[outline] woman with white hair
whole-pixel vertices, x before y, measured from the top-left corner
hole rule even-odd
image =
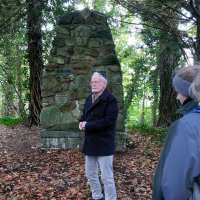
[[[169,128],[168,134],[158,163],[154,179],[153,192],[153,196],[152,200],[200,200],[200,125],[200,77],[200,66],[195,66],[191,67],[186,67],[179,70],[176,74],[173,79],[173,86],[177,93],[177,100],[179,100],[182,106],[178,109],[178,113],[182,115],[182,117],[171,125]]]

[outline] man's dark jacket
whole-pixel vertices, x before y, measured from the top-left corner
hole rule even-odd
[[[92,95],[88,96],[86,100],[84,108],[83,113],[79,121],[85,121],[87,122],[85,128],[85,138],[82,151],[85,155],[92,156],[106,156],[113,155],[115,150],[115,132],[116,122],[118,114],[117,100],[116,100],[115,96],[106,90],[104,90],[104,91],[97,100],[93,103],[92,102]]]

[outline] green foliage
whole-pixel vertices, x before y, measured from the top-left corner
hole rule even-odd
[[[142,108],[139,101],[140,101],[140,97],[136,98],[134,100],[135,102],[131,104],[128,110],[127,122],[127,126],[131,126],[131,124],[140,124],[140,120],[142,113]],[[148,125],[152,124],[152,110],[151,106],[146,106],[144,111],[145,113],[145,117],[144,124],[150,124]]]
[[[4,118],[0,118],[0,124],[8,126],[13,126],[19,123],[27,121],[27,119],[21,118],[16,118],[6,117],[2,117]]]
[[[167,134],[167,128],[160,128],[152,126],[147,125],[149,124],[140,125],[134,124],[133,126],[129,125],[127,128],[133,131],[139,131],[142,135],[142,136],[146,137],[147,136],[151,136],[153,140],[153,142],[159,145],[162,145],[163,144]]]
[[[163,9],[169,8],[176,8],[176,4],[167,1],[165,5],[156,1],[149,1],[145,0],[139,1],[125,1],[120,5],[118,1],[96,0],[73,0],[51,0],[49,1],[44,1],[43,14],[41,25],[42,25],[42,39],[43,51],[42,53],[44,64],[48,62],[49,53],[52,47],[52,42],[60,16],[80,8],[80,5],[103,13],[108,16],[108,23],[111,29],[114,42],[116,46],[116,53],[121,65],[123,77],[124,94],[124,109],[127,114],[127,127],[131,124],[141,124],[142,114],[144,114],[144,120],[143,124],[156,124],[158,113],[158,103],[160,95],[159,84],[158,57],[158,53],[160,53],[159,40],[165,36],[165,26],[160,26],[159,20],[165,15],[162,14],[160,18],[156,18],[157,14],[165,13]],[[18,106],[20,94],[21,102],[27,112],[28,107],[28,102],[30,94],[29,87],[29,69],[27,55],[27,45],[26,14],[27,8],[26,1],[12,1],[8,0],[0,5],[2,12],[0,19],[1,31],[0,46],[0,86],[1,101],[0,108],[1,117],[8,111],[8,108],[12,110]],[[190,38],[196,34],[196,26],[188,31]],[[167,39],[167,43],[171,43],[174,49],[174,40],[169,33]],[[16,116],[16,111],[10,116]],[[170,20],[173,15],[166,15],[165,17],[170,16]],[[20,67],[20,73],[17,72],[18,67]],[[21,11],[17,12],[20,5]],[[169,26],[169,21],[164,20]],[[157,28],[161,27],[162,32]],[[12,13],[15,13],[11,19]],[[172,29],[176,23],[173,23]],[[155,11],[163,11],[157,13]],[[170,7],[165,6],[169,4]]]
[[[0,43],[0,84],[0,92],[1,96],[0,109],[0,116],[9,116],[16,117],[14,116],[22,117],[26,116],[28,105],[30,93],[29,82],[29,73],[27,43],[27,22],[25,16],[27,12],[27,2],[23,2],[3,1],[0,6],[2,12],[0,18],[0,36],[1,34]],[[57,25],[57,21],[60,16],[65,13],[74,6],[75,1],[52,0],[44,2],[42,23],[43,37],[43,56],[44,62],[46,64],[49,53],[54,32],[55,32],[55,26]],[[20,6],[21,8],[20,12],[16,12],[19,11]],[[13,15],[11,14],[16,13]]]

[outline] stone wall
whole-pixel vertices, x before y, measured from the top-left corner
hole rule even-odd
[[[60,19],[53,42],[53,46],[51,50],[48,64],[45,67],[42,78],[42,99],[43,107],[40,118],[43,129],[40,133],[43,148],[48,148],[52,147],[59,148],[74,148],[81,147],[83,141],[84,133],[79,131],[78,126],[78,120],[83,108],[86,97],[90,94],[90,79],[93,72],[99,71],[105,74],[108,79],[108,89],[114,93],[118,101],[119,113],[117,124],[116,146],[116,150],[121,151],[125,151],[126,142],[126,138],[123,111],[123,96],[122,77],[120,65],[115,52],[115,47],[109,27],[107,23],[106,16],[100,13],[85,9],[81,11],[77,11],[63,15]]]

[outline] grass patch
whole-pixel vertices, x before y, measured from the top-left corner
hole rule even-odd
[[[2,117],[4,118],[0,118],[0,124],[7,126],[13,126],[19,123],[27,121],[26,119],[22,118],[16,118],[6,117]]]
[[[136,131],[140,132],[144,137],[147,136],[151,136],[153,140],[156,144],[161,145],[163,144],[167,134],[167,130],[169,129],[165,128],[161,128],[145,125],[135,125],[127,127],[129,130]]]

